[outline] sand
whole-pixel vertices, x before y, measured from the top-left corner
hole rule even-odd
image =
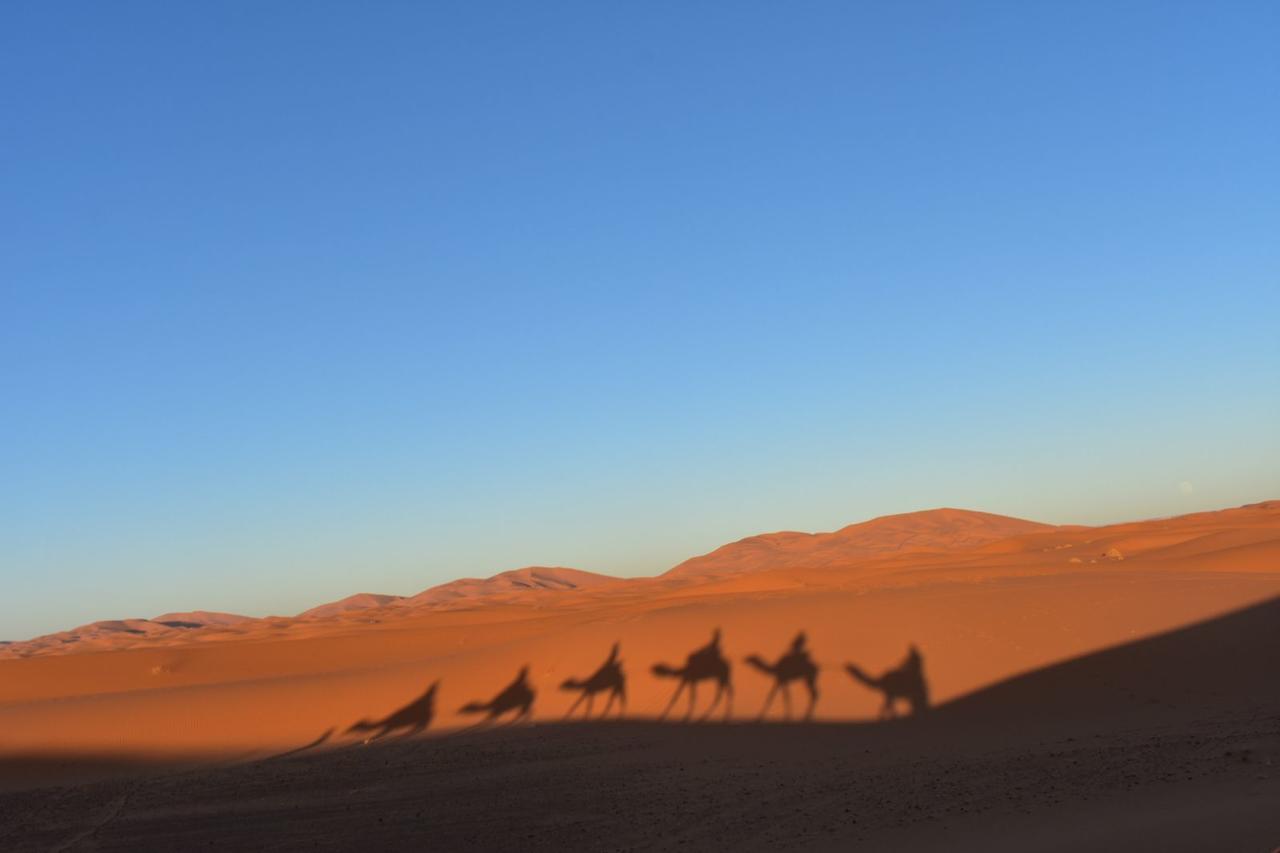
[[[948,841],[986,849],[1132,849],[1161,838],[1161,849],[1269,849],[1280,844],[1275,764],[1280,755],[1280,616],[1275,603],[1215,622],[1204,621],[1280,595],[1280,501],[1212,513],[1095,528],[1056,528],[1025,522],[1011,534],[989,518],[907,517],[914,545],[841,557],[828,545],[810,562],[784,543],[779,560],[729,560],[736,568],[634,580],[508,589],[411,606],[400,600],[326,615],[217,624],[168,635],[125,634],[126,648],[26,648],[0,664],[0,848],[12,849],[160,849],[191,846],[344,849],[375,838],[384,849],[507,849],[779,846],[946,850]],[[676,684],[650,674],[654,662],[679,664],[719,627],[732,669],[734,724],[700,724],[656,723]],[[779,701],[769,722],[755,722],[772,680],[741,663],[748,653],[776,659],[801,629],[820,668],[816,724],[783,723]],[[874,723],[881,698],[842,671],[848,660],[876,673],[899,664],[911,642],[920,647],[936,710],[927,719]],[[578,694],[556,688],[565,678],[590,676],[618,641],[628,682],[627,721],[568,725],[558,722]],[[536,696],[532,725],[457,734],[476,719],[456,713],[463,703],[493,697],[526,665]],[[390,714],[440,682],[426,738],[362,744],[343,732],[358,719]],[[1171,639],[1141,639],[1194,624]],[[697,699],[704,709],[713,691],[704,684]]]

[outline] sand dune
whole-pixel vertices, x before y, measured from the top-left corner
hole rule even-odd
[[[626,581],[569,569],[531,568],[428,590],[417,602],[370,595],[324,606],[304,618],[245,619],[197,613],[99,623],[0,650],[0,790],[0,844],[7,849],[172,849],[190,846],[261,847],[266,832],[281,849],[362,845],[388,849],[482,849],[668,845],[899,849],[1031,849],[1134,849],[1158,837],[1162,849],[1251,849],[1274,828],[1275,773],[1265,761],[1280,760],[1276,595],[1280,594],[1280,501],[1216,512],[1091,528],[1057,527],[950,510],[880,520],[829,534],[764,537],[686,572]],[[677,682],[650,673],[656,661],[678,667],[717,630],[731,672],[733,725],[685,726],[687,692],[659,725]],[[743,661],[749,654],[776,661],[802,629],[819,673],[815,725],[784,726],[785,704],[775,701],[767,724],[753,724],[775,682]],[[874,726],[882,697],[844,672],[848,661],[875,675],[900,664],[909,644],[919,646],[936,711],[923,721]],[[625,723],[555,726],[579,695],[558,685],[594,673],[619,642],[628,700]],[[497,695],[525,667],[535,696],[532,728],[457,735],[476,720],[458,709]],[[439,738],[361,748],[355,721],[396,719],[397,710]],[[704,683],[689,718],[701,717],[712,696]],[[75,783],[54,798],[38,786]]]
[[[667,572],[666,577],[703,577],[791,567],[818,567],[846,563],[851,560],[895,553],[944,552],[960,550],[1026,533],[1052,529],[1050,525],[981,512],[946,508],[881,517],[851,525],[831,533],[782,532],[753,536],[721,547],[710,553],[685,561]]]
[[[562,567],[528,567],[503,572],[485,579],[466,578],[435,586],[405,600],[406,607],[452,605],[515,594],[520,595],[545,591],[561,591],[594,589],[617,582],[617,578],[581,570]]]
[[[328,603],[311,608],[298,614],[297,618],[301,619],[330,617],[342,614],[378,608],[404,600],[405,596],[365,593],[358,593],[337,601]]]
[[[935,698],[943,702],[987,684],[1082,653],[1185,624],[1280,592],[1280,504],[1096,528],[1048,528],[1040,525],[1005,539],[948,551],[895,552],[830,564],[766,566],[710,577],[619,580],[567,569],[529,569],[450,586],[420,607],[405,601],[320,618],[251,620],[196,629],[133,626],[134,619],[99,628],[95,638],[80,637],[78,654],[32,654],[19,643],[1,650],[0,750],[96,751],[105,748],[148,754],[197,749],[238,753],[282,749],[308,742],[319,732],[388,713],[441,679],[437,730],[473,722],[454,713],[465,702],[489,697],[527,663],[538,695],[534,714],[543,720],[563,714],[575,697],[556,688],[565,678],[594,672],[615,640],[621,642],[632,716],[659,714],[676,685],[648,674],[654,661],[679,662],[719,627],[734,671],[736,717],[756,714],[771,682],[741,664],[748,653],[774,659],[803,628],[821,670],[819,720],[866,719],[878,711],[878,697],[843,674],[846,659],[876,671],[898,663],[909,643],[920,645]],[[1104,556],[1120,547],[1122,560]]]
[[[313,748],[260,761],[201,769],[190,755],[155,765],[108,755],[63,758],[38,753],[0,758],[0,778],[65,779],[68,772],[106,779],[57,789],[0,793],[0,837],[11,850],[82,849],[132,850],[216,849],[543,850],[619,848],[983,851],[1256,851],[1270,849],[1280,834],[1280,728],[1280,597],[1205,621],[1036,670],[959,697],[922,718],[890,723],[684,725],[641,721],[503,728],[442,738],[334,748],[315,738]]]
[[[254,621],[253,617],[221,612],[200,610],[193,611],[169,613],[154,617],[150,621],[163,624],[174,623],[182,623],[179,627],[197,626],[201,627],[216,626],[229,626]]]

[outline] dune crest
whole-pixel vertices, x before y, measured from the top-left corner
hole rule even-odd
[[[432,587],[405,600],[406,606],[435,606],[457,604],[515,593],[576,590],[597,588],[618,582],[619,578],[571,568],[532,566],[503,572],[484,579],[465,578]]]
[[[830,533],[782,532],[752,536],[723,546],[709,553],[685,561],[666,572],[664,577],[706,577],[791,567],[811,568],[845,564],[862,558],[900,553],[948,552],[970,548],[1020,535],[1055,530],[1053,525],[977,511],[942,508],[931,510],[885,516],[850,525]]]
[[[335,616],[340,614],[379,608],[404,600],[405,596],[367,593],[358,593],[342,599],[313,607],[298,614],[296,618],[300,619],[319,618]]]

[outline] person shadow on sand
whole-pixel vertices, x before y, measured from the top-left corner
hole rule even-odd
[[[853,663],[846,663],[846,669],[852,678],[875,690],[880,691],[885,697],[879,716],[882,719],[896,717],[895,703],[899,698],[908,702],[913,716],[921,716],[929,710],[928,686],[924,676],[922,655],[914,645],[910,645],[907,657],[900,666],[877,677],[868,674]]]
[[[419,697],[381,720],[361,720],[347,729],[346,734],[361,732],[377,731],[364,739],[366,745],[400,729],[405,729],[403,737],[411,737],[427,729],[434,717],[435,698],[440,682],[437,680]]]
[[[659,719],[665,719],[683,691],[688,687],[689,697],[685,721],[689,720],[693,713],[696,701],[696,685],[699,680],[714,680],[717,684],[717,691],[711,704],[700,718],[706,720],[724,697],[725,701],[724,717],[727,722],[731,713],[733,691],[730,676],[730,665],[720,649],[721,632],[717,627],[709,644],[689,654],[683,667],[674,667],[664,663],[653,664],[652,671],[658,677],[678,678],[680,682],[674,694]]]
[[[781,691],[784,701],[786,720],[791,719],[791,703],[788,684],[793,681],[803,681],[809,693],[809,703],[805,715],[805,720],[811,720],[819,694],[817,687],[818,667],[813,661],[806,647],[807,635],[802,631],[797,634],[788,650],[774,664],[770,664],[757,655],[749,655],[744,661],[763,673],[772,676],[775,682],[760,713],[759,719],[763,720],[772,704],[777,693]]]
[[[528,665],[521,668],[514,681],[487,702],[470,702],[460,708],[460,713],[469,714],[487,713],[487,717],[475,725],[485,725],[494,721],[503,714],[513,710],[517,712],[509,722],[514,723],[524,719],[530,719],[536,693],[528,683]]]

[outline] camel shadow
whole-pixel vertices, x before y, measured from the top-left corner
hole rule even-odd
[[[819,695],[817,681],[819,669],[810,656],[806,646],[807,638],[802,630],[795,638],[787,651],[772,665],[756,654],[745,658],[746,663],[774,679],[774,684],[767,697],[758,719],[763,721],[778,692],[782,693],[785,710],[785,719],[790,721],[792,708],[789,687],[790,682],[801,681],[807,687],[809,703],[803,719],[811,720]]]
[[[879,719],[891,719],[897,716],[896,704],[899,699],[907,701],[912,716],[923,716],[929,709],[929,694],[927,682],[924,675],[922,654],[912,644],[904,661],[896,668],[885,672],[878,677],[870,675],[853,663],[846,663],[846,670],[852,678],[870,688],[883,693],[884,701],[879,714]]]
[[[384,737],[397,730],[404,730],[402,737],[411,737],[425,731],[433,720],[435,713],[435,699],[440,683],[438,679],[430,685],[424,693],[403,707],[378,720],[365,719],[355,723],[346,730],[346,734],[362,732],[375,732],[362,741],[366,744]]]
[[[504,714],[511,711],[517,712],[508,722],[513,723],[531,719],[535,692],[528,682],[528,665],[521,668],[513,682],[487,702],[473,701],[461,707],[458,713],[469,714],[487,714],[473,728],[493,723]]]
[[[601,719],[606,718],[615,701],[619,702],[618,718],[622,718],[626,708],[625,676],[618,656],[621,644],[615,642],[606,661],[589,677],[585,679],[568,678],[561,685],[561,690],[568,691],[578,690],[582,693],[565,714],[567,720],[585,699],[587,703],[583,719],[590,720],[595,695],[605,691],[609,692],[608,700],[601,714]]]
[[[709,644],[690,653],[683,667],[676,667],[663,663],[655,663],[651,669],[655,676],[679,679],[679,684],[659,719],[665,720],[682,692],[687,688],[689,692],[687,711],[684,719],[688,721],[692,717],[696,702],[696,686],[699,681],[712,680],[717,683],[717,690],[713,700],[700,719],[706,720],[724,698],[725,702],[724,719],[728,721],[731,714],[733,691],[730,675],[730,665],[720,649],[721,632],[717,627]]]

